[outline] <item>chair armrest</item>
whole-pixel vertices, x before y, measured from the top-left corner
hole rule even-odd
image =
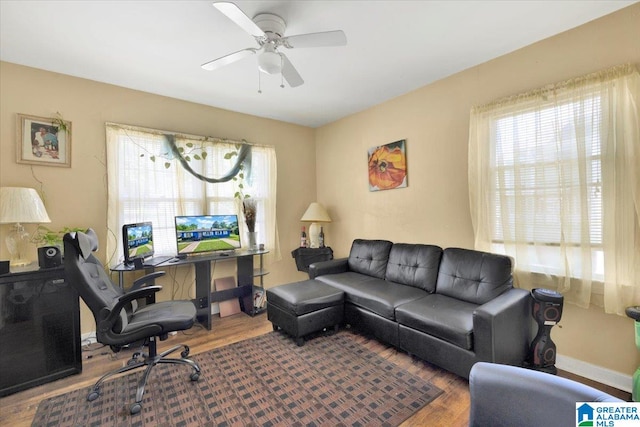
[[[132,285],[127,291],[127,293],[141,288],[149,286],[154,284],[156,278],[162,277],[166,274],[165,271],[156,271],[158,272],[153,272],[145,275],[141,277],[134,281]],[[151,294],[146,296],[146,304],[151,304],[155,303],[155,294]]]
[[[470,400],[470,412],[469,427],[498,426],[517,426],[522,427],[545,426],[565,426],[576,425],[576,402],[620,402],[622,401],[599,390],[571,380],[542,372],[512,366],[478,362],[472,367],[469,378]]]
[[[156,271],[158,272],[153,272],[149,274],[145,275],[134,281],[132,285],[127,292],[139,289],[144,285],[148,283],[152,282],[157,278],[164,276],[167,273],[164,271]]]
[[[478,360],[515,365],[521,365],[526,359],[531,339],[531,326],[532,322],[531,313],[531,297],[529,292],[525,290],[512,288],[490,301],[478,307],[474,312],[473,319],[474,349]]]
[[[348,258],[343,258],[326,261],[318,262],[314,263],[309,266],[309,278],[313,279],[319,276],[323,275],[340,273],[349,271],[348,262]]]
[[[157,285],[153,286],[149,286],[131,291],[119,297],[118,301],[111,311],[109,312],[107,316],[99,321],[97,327],[101,332],[106,333],[111,330],[120,316],[120,312],[124,309],[125,305],[134,300],[151,296],[152,296],[163,288],[160,286]]]

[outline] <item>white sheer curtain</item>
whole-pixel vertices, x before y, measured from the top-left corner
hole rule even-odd
[[[184,135],[111,123],[106,123],[108,187],[108,229],[110,237],[107,243],[107,251],[110,265],[116,265],[123,260],[121,229],[123,224],[151,221],[154,229],[154,248],[157,255],[176,255],[174,217],[179,215],[238,214],[243,248],[248,246],[240,202],[234,196],[241,181],[237,179],[218,183],[211,183],[200,180],[185,170],[171,153],[166,135],[175,138],[175,143],[195,173],[210,177],[220,177],[230,170],[236,160],[238,148],[244,142]],[[257,217],[255,230],[258,234],[258,243],[263,243],[270,252],[266,257],[265,262],[271,262],[281,259],[276,224],[276,187],[277,167],[275,147],[251,145],[251,171],[244,170],[243,191],[257,202]]]
[[[477,249],[507,254],[515,260],[515,274],[519,286],[527,288],[542,287],[558,290],[567,301],[585,307],[592,303],[604,306],[606,312],[624,315],[624,307],[640,304],[640,76],[634,66],[624,65],[473,108],[471,112],[469,144],[469,180],[471,213]]]

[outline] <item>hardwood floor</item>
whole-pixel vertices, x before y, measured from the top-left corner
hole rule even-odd
[[[30,426],[38,404],[43,399],[91,385],[103,374],[124,364],[130,356],[130,351],[125,351],[115,354],[107,348],[95,343],[83,349],[83,373],[7,396],[0,399],[0,426]],[[416,426],[468,426],[469,398],[468,381],[388,346],[381,355],[401,367],[429,381],[444,391],[442,395],[402,424],[403,427]],[[190,346],[192,355],[272,331],[271,323],[267,321],[265,313],[252,318],[242,313],[221,319],[215,315],[211,332],[199,326],[178,334],[159,344],[159,351],[176,343],[184,343]],[[613,389],[601,388],[612,394],[617,392],[618,397],[629,400],[629,394]],[[599,388],[597,384],[590,383],[589,385]],[[573,375],[572,379],[581,380]]]

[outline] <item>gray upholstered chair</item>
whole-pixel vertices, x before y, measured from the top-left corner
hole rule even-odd
[[[478,362],[471,369],[469,380],[471,402],[469,427],[502,427],[575,426],[576,422],[576,402],[621,402],[621,400],[599,390],[577,382],[550,374],[518,367],[484,362]]]
[[[98,249],[98,240],[94,231],[90,229],[85,233],[79,232],[67,233],[64,237],[64,260],[66,280],[77,290],[80,296],[93,313],[96,324],[96,341],[110,346],[113,351],[119,351],[122,347],[136,343],[144,343],[148,348],[148,354],[134,353],[126,366],[106,374],[97,381],[89,393],[87,399],[93,401],[99,397],[101,384],[110,376],[139,368],[147,367],[139,382],[135,402],[129,407],[131,414],[140,412],[145,387],[153,367],[159,363],[183,364],[193,369],[189,378],[193,381],[197,381],[200,375],[200,368],[196,363],[186,358],[190,352],[188,346],[178,345],[158,354],[156,339],[165,340],[169,332],[190,329],[194,323],[197,311],[191,301],[171,301],[155,303],[155,293],[161,290],[160,286],[145,286],[154,279],[164,274],[164,272],[156,272],[138,279],[127,292],[113,284],[102,265],[92,253]],[[172,359],[165,356],[182,349],[181,358]],[[145,299],[147,304],[137,304]]]

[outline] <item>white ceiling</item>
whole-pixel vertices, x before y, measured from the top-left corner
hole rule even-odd
[[[312,127],[317,127],[383,102],[455,73],[582,24],[627,6],[636,1],[555,0],[549,1],[234,1],[250,17],[267,11],[281,16],[287,23],[286,35],[342,29],[347,34],[348,46],[285,50],[287,55],[305,81],[303,86],[280,88],[280,77],[262,74],[262,94],[258,93],[257,60],[254,56],[215,71],[203,71],[202,63],[257,44],[253,39],[212,6],[212,0],[184,1],[18,1],[0,0],[0,59],[6,61],[249,114]]]

